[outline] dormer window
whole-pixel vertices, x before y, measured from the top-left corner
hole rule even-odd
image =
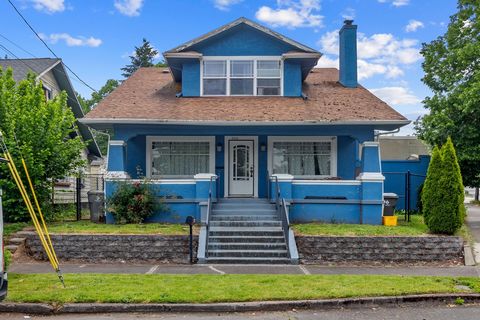
[[[282,94],[282,61],[276,57],[263,57],[259,58],[245,57],[231,57],[227,58],[211,57],[205,57],[201,64],[202,68],[201,91],[203,96],[278,96]]]

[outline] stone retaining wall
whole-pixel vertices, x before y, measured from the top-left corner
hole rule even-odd
[[[161,263],[189,263],[189,237],[185,235],[175,236],[151,235],[91,235],[69,234],[52,234],[51,237],[54,248],[59,260],[79,260],[91,262],[104,262],[123,261],[131,263],[147,261]],[[32,232],[22,235],[26,237],[25,245],[26,253],[37,260],[46,260],[47,258],[42,246],[39,238],[35,233]],[[194,258],[196,258],[198,242],[198,237],[194,235]]]
[[[463,239],[459,237],[436,236],[418,237],[339,237],[317,236],[295,236],[301,262],[307,264],[353,262],[379,262],[384,263],[391,262],[395,263],[436,262],[459,262],[463,261]]]

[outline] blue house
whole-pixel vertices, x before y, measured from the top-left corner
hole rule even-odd
[[[213,218],[217,209],[219,227],[256,228],[255,220],[266,221],[274,216],[269,210],[277,211],[290,258],[295,259],[295,250],[289,243],[288,223],[317,221],[372,224],[382,224],[384,178],[382,174],[379,146],[374,137],[376,130],[394,130],[410,122],[359,84],[357,80],[356,25],[347,20],[340,31],[340,70],[315,68],[322,53],[245,18],[239,19],[163,53],[169,68],[140,68],[81,121],[96,129],[112,129],[114,134],[109,146],[107,196],[114,192],[117,179],[141,179],[144,174],[171,209],[167,212],[158,212],[149,221],[184,223],[186,216],[192,215],[203,225],[200,237],[199,259],[207,258],[210,238],[216,235],[207,228],[215,228]],[[238,224],[229,224],[228,214],[234,214]],[[264,230],[277,225],[263,224]],[[112,216],[107,213],[107,222],[113,222]],[[209,256],[218,257],[220,262],[223,254]],[[217,236],[223,237],[219,228]]]

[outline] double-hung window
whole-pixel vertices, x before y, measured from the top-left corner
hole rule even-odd
[[[227,65],[226,61],[222,60],[211,60],[209,61],[204,61],[203,68],[203,95],[227,95]]]
[[[217,58],[208,58],[202,61],[202,95],[207,96],[278,96],[282,94],[282,74],[281,70],[282,64],[280,59],[268,58],[259,58],[255,59],[246,57],[233,57],[222,60]]]
[[[270,169],[273,174],[290,174],[297,178],[306,178],[310,177],[317,178],[332,176],[336,176],[336,140],[331,138],[291,137],[271,137],[269,143],[270,159]]]
[[[210,137],[149,137],[147,141],[147,145],[151,151],[147,155],[147,160],[149,164],[147,170],[152,178],[191,178],[195,175],[201,173],[214,173],[214,138]]]
[[[281,89],[281,69],[280,61],[264,60],[265,61],[259,60],[257,63],[257,95],[263,96],[267,96],[274,95],[272,96],[280,95]]]

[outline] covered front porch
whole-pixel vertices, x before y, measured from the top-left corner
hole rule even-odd
[[[383,201],[383,177],[381,173],[378,144],[373,141],[374,125],[267,125],[257,126],[245,124],[224,126],[218,125],[170,125],[118,125],[114,127],[115,138],[110,141],[106,190],[107,197],[114,192],[118,180],[147,178],[158,195],[169,207],[169,211],[156,213],[148,221],[184,223],[186,216],[192,215],[200,222],[200,207],[207,199],[211,189],[213,198],[268,198],[273,202],[277,194],[276,190],[280,190],[280,196],[290,203],[290,217],[292,222],[307,222],[318,221],[331,222],[381,224]],[[107,213],[107,222],[113,222],[113,217]]]

